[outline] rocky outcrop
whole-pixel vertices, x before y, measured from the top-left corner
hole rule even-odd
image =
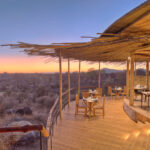
[[[24,107],[24,114],[27,115],[32,115],[32,111],[30,107]]]
[[[16,114],[23,115],[32,115],[32,111],[30,107],[23,107],[25,108],[20,108],[16,110]]]

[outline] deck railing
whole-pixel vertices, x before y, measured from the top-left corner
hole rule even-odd
[[[40,133],[40,150],[43,150],[43,140],[42,135],[47,138],[47,150],[48,150],[48,143],[49,133],[43,125],[24,125],[26,126],[12,127],[8,127],[0,128],[0,133],[5,133],[20,132],[24,132],[24,133],[32,131],[39,131]]]
[[[58,96],[55,101],[55,102],[52,107],[49,113],[49,116],[47,122],[47,129],[49,132],[49,140],[48,144],[49,150],[51,149],[52,150],[52,139],[54,128],[55,123],[57,123],[57,119],[60,113],[60,107],[59,96]],[[62,109],[66,108],[65,107],[68,103],[68,90],[66,91],[62,94]],[[71,101],[75,100],[75,93],[77,93],[77,88],[72,88],[70,89]],[[87,87],[83,87],[79,88],[82,90],[80,91],[87,89],[91,88],[89,89],[97,88],[94,86],[89,86]]]

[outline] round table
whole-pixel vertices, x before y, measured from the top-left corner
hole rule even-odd
[[[89,118],[91,118],[91,115],[94,104],[96,104],[98,101],[98,99],[91,97],[86,97],[88,98],[83,98],[84,101],[87,102],[87,107],[89,108],[88,112],[89,110]]]
[[[119,97],[120,93],[124,90],[121,88],[114,88],[113,90],[116,95],[116,98],[118,96],[120,100],[120,95]]]

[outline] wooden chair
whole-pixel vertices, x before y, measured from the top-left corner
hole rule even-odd
[[[121,97],[122,95],[124,99],[124,96],[127,96],[127,88],[128,87],[124,86],[123,92],[120,93]]]
[[[101,96],[101,94],[99,93],[95,94],[94,93],[93,98],[99,99],[98,100],[98,102],[96,102],[92,105],[94,106],[98,104],[100,100]]]
[[[78,113],[79,108],[80,109],[84,110],[85,117],[87,114],[87,106],[83,104],[79,104],[79,97],[77,93],[76,95],[76,101],[75,114],[76,116]]]
[[[99,93],[97,93],[92,96],[95,98],[101,99],[99,98],[101,98],[101,94]]]
[[[96,88],[96,90],[102,97],[102,88]]]
[[[82,91],[82,96],[83,98],[87,98],[88,97],[92,95],[87,91]]]
[[[99,100],[99,102],[97,105],[93,106],[93,115],[95,118],[96,110],[102,110],[102,114],[104,118],[105,113],[104,112],[105,108],[104,110],[105,102],[105,95],[102,101],[102,103],[100,103],[101,100]]]
[[[108,90],[108,95],[111,96],[111,100],[114,95],[116,98],[116,93],[114,93],[113,94],[112,89],[109,85]]]

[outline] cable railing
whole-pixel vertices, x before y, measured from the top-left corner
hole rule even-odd
[[[57,119],[60,113],[60,105],[59,96],[58,96],[49,113],[49,116],[47,122],[47,132],[48,130],[50,137],[49,135],[49,140],[48,145],[49,149],[47,150],[52,150],[52,139],[54,127],[55,123],[57,123]],[[68,103],[68,90],[66,91],[62,94],[62,109],[66,108],[65,107]],[[75,93],[77,93],[77,88],[72,88],[70,89],[71,101],[74,101],[75,99]],[[82,87],[81,86],[80,91],[87,89],[90,89],[88,88],[93,89],[97,87],[95,86],[90,86],[86,87]]]

